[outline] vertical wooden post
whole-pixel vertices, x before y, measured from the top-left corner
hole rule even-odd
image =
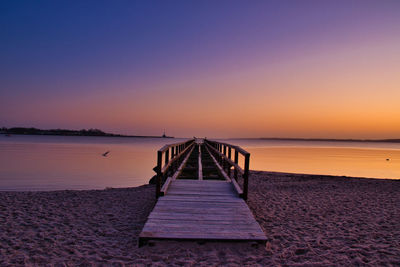
[[[243,199],[246,200],[247,200],[248,194],[248,185],[249,167],[249,163],[250,155],[248,152],[245,156],[244,170],[243,179]]]
[[[165,152],[165,165],[167,165],[169,161],[169,147]]]
[[[165,166],[168,164],[169,160],[169,147],[165,152]],[[166,172],[165,174],[167,178],[169,174],[169,173],[171,170],[171,168],[167,168]]]
[[[225,171],[226,169],[226,162],[224,157],[221,157],[222,163],[222,167]],[[226,156],[227,146],[225,145],[223,145],[223,155]]]
[[[238,152],[235,148],[234,162],[237,164],[238,164]],[[234,177],[237,182],[237,180],[238,172],[235,166],[234,171]]]
[[[171,160],[173,160],[175,156],[175,146],[172,146],[171,149]],[[176,167],[177,163],[175,160],[171,167],[173,172],[175,172]]]
[[[160,195],[161,186],[162,172],[162,151],[158,151],[157,156],[157,170],[156,187],[156,197],[157,199]]]
[[[229,169],[228,170],[228,175],[230,179],[231,177],[231,166],[232,165],[228,164]],[[229,147],[228,150],[228,157],[230,161],[231,159],[231,147]]]

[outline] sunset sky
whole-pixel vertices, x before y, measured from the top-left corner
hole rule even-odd
[[[41,128],[97,128],[113,133],[148,135],[160,135],[165,127],[168,135],[183,137],[199,136],[216,137],[400,138],[400,1],[320,1],[309,1],[0,1],[0,127],[29,126]]]

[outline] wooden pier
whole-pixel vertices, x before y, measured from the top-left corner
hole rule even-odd
[[[139,237],[139,246],[150,239],[197,240],[228,241],[251,241],[266,242],[266,236],[252,214],[245,201],[248,194],[248,179],[250,154],[239,147],[224,143],[207,140],[193,140],[164,146],[158,151],[157,166],[157,178],[156,195],[158,200],[145,225]],[[244,166],[240,167],[239,162]]]

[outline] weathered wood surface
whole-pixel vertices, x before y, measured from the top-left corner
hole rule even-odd
[[[201,146],[199,143],[198,148],[199,152],[198,159],[198,166],[199,164],[198,171],[198,178],[199,180],[203,180],[202,164]]]
[[[180,180],[178,179],[171,182],[166,195],[159,198],[144,227],[140,235],[140,241],[151,239],[190,239],[213,240],[252,241],[266,241],[266,236],[259,225],[254,218],[245,201],[238,196],[231,183],[227,181],[197,180]]]

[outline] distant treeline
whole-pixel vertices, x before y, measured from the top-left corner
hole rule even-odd
[[[172,138],[167,136],[132,136],[108,133],[101,131],[103,130],[95,129],[70,130],[66,129],[50,129],[46,130],[34,128],[18,127],[8,128],[2,127],[4,128],[0,128],[0,133],[6,134],[25,135],[51,135],[74,136],[95,136],[118,137],[161,137]]]
[[[98,129],[86,129],[78,130],[56,129],[52,129],[46,130],[34,128],[16,127],[12,127],[14,128],[1,128],[1,131],[6,134],[15,134],[38,135],[57,135],[80,136],[122,136],[108,133],[106,133]]]

